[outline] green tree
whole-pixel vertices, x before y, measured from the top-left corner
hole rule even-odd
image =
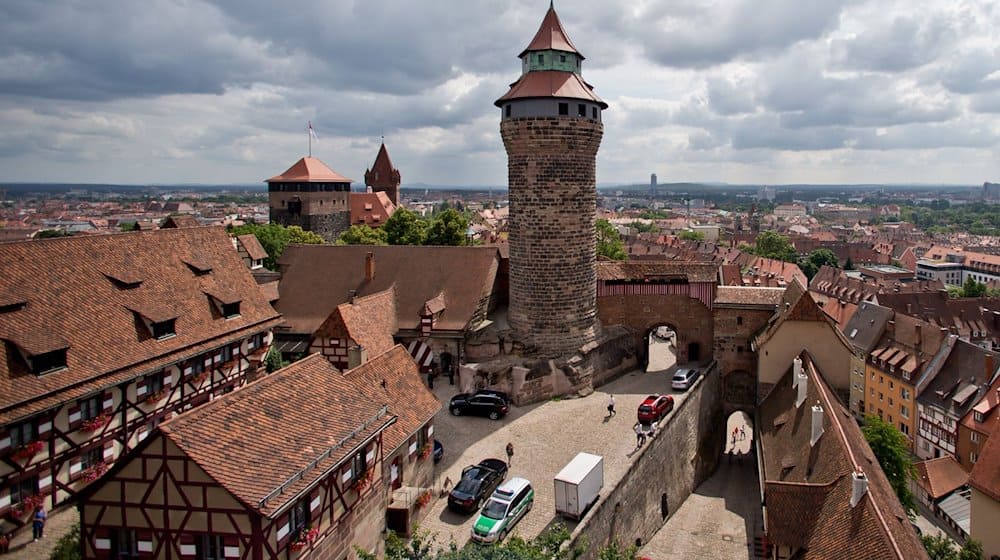
[[[653,222],[648,222],[636,221],[629,224],[629,228],[634,228],[638,232],[659,232],[659,227]]]
[[[444,245],[459,246],[468,244],[466,234],[468,227],[468,219],[452,207],[437,215],[432,221],[426,231],[423,245]]]
[[[844,270],[855,270],[855,266],[851,258],[849,257],[848,257],[844,264]]]
[[[63,237],[67,237],[72,235],[70,233],[63,230],[48,229],[39,231],[35,236],[36,239],[56,238]]]
[[[621,238],[614,226],[607,219],[597,219],[596,224],[597,255],[606,257],[615,260],[627,260],[627,255]]]
[[[986,295],[987,289],[986,285],[978,282],[971,276],[968,276],[961,290],[962,297],[981,297]]]
[[[862,430],[865,437],[904,509],[910,516],[914,515],[915,507],[915,502],[908,483],[909,479],[916,474],[910,457],[909,446],[905,437],[895,426],[884,421],[877,416],[867,414]]]
[[[382,227],[385,231],[387,236],[387,242],[391,245],[422,245],[425,236],[426,222],[420,218],[417,214],[404,207],[398,208]]]
[[[839,261],[835,254],[830,249],[821,248],[813,251],[799,263],[800,267],[810,281],[815,275],[824,265],[839,268]]]
[[[700,231],[686,230],[679,233],[677,237],[682,240],[693,241],[705,241],[705,234]]]
[[[265,267],[271,270],[277,270],[277,262],[287,245],[292,243],[303,244],[320,244],[324,242],[323,238],[312,232],[306,231],[298,226],[284,226],[275,223],[263,224],[250,223],[231,228],[230,233],[237,235],[254,234],[268,254],[263,263]]]
[[[788,262],[797,263],[799,260],[797,252],[787,237],[774,231],[766,231],[757,236],[752,252],[754,254],[762,257],[776,259]]]
[[[968,539],[960,549],[953,540],[946,536],[925,535],[921,537],[921,541],[931,560],[983,560],[983,550],[981,542],[975,539]]]
[[[80,542],[80,529],[78,523],[74,523],[70,528],[68,532],[59,538],[53,551],[50,556],[50,560],[78,560],[82,558]]]
[[[291,362],[284,360],[276,347],[272,345],[269,349],[265,357],[264,364],[268,373],[276,371],[290,364]]]
[[[385,231],[380,228],[372,228],[365,224],[361,224],[352,226],[338,237],[337,245],[387,245],[387,235]]]

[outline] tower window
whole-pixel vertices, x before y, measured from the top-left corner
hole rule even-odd
[[[566,56],[564,55],[560,55],[560,62],[565,63],[566,61]]]
[[[544,63],[544,55],[540,54],[538,56],[538,63],[540,64]]]
[[[578,104],[578,116],[585,117],[586,115],[586,105],[584,104]]]
[[[511,108],[511,104],[507,104],[505,107],[505,116],[510,118],[512,109]]]
[[[568,115],[568,103],[559,103],[558,106],[558,114],[561,115]]]
[[[596,107],[593,107],[592,110],[592,117],[595,121],[598,117],[598,111]]]

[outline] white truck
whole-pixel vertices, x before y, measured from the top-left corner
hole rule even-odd
[[[578,520],[584,516],[591,505],[596,501],[603,486],[603,458],[597,455],[581,452],[557,474],[554,480],[555,498],[555,512],[571,519]]]

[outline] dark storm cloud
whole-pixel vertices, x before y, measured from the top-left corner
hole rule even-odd
[[[738,0],[728,3],[727,9],[721,10],[716,6],[705,6],[698,12],[688,12],[681,17],[668,13],[656,19],[642,18],[638,23],[645,51],[651,59],[664,66],[704,68],[765,52],[782,50],[800,41],[817,38],[836,28],[841,9],[847,2],[840,0]]]

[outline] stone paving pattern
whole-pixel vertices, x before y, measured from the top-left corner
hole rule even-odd
[[[19,532],[11,542],[10,551],[1,557],[5,560],[40,560],[49,558],[55,547],[60,537],[68,533],[73,524],[78,523],[79,518],[77,510],[73,506],[49,513],[44,532],[44,537],[36,542],[32,542],[32,532],[30,527]]]

